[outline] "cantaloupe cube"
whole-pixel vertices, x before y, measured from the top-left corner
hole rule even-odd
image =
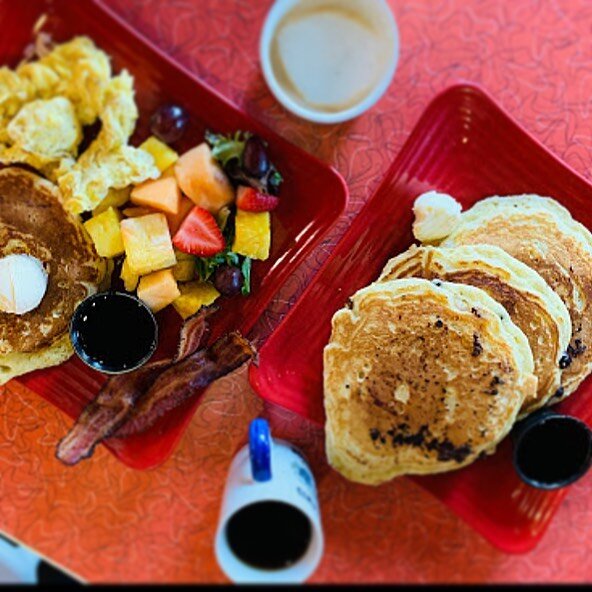
[[[264,260],[268,258],[270,249],[271,237],[270,216],[269,212],[250,212],[238,209],[236,214],[235,223],[235,235],[232,250],[239,254],[253,259]]]
[[[153,180],[148,180],[132,189],[130,199],[133,204],[143,207],[148,207],[171,214],[178,214],[181,200],[181,193],[175,177],[166,177]]]
[[[123,220],[120,224],[125,251],[131,271],[138,275],[144,275],[154,271],[174,266],[177,263],[165,214],[158,213]]]
[[[181,190],[197,205],[215,214],[223,207],[232,203],[235,197],[233,188],[221,167],[214,158],[210,148],[205,142],[180,156],[175,165],[175,174]]]
[[[83,224],[92,239],[96,250],[99,256],[110,258],[123,254],[124,248],[120,226],[120,215],[118,211],[111,206],[107,210],[91,218]]]
[[[181,225],[183,221],[195,205],[192,200],[182,195],[181,199],[178,214],[166,214],[169,227],[172,236],[174,236],[177,231]]]
[[[179,285],[181,294],[172,304],[182,318],[186,319],[194,314],[203,306],[207,306],[213,303],[220,295],[214,286],[208,282],[195,281]]]
[[[152,155],[154,159],[156,167],[161,171],[164,171],[178,160],[179,156],[174,150],[153,136],[151,136],[138,147],[144,150]]]
[[[130,218],[142,216],[157,213],[154,209],[145,207],[130,207],[123,210],[122,212],[126,217]]]
[[[104,199],[93,209],[93,217],[105,211],[110,207],[119,208],[129,201],[131,190],[131,186],[119,189],[111,188]]]
[[[173,164],[163,171],[160,178],[173,177],[177,178],[176,177],[175,172],[175,168],[174,164]]]
[[[164,269],[141,277],[138,285],[137,296],[150,307],[153,312],[158,312],[176,300],[181,295],[171,269]]]
[[[139,276],[133,272],[130,268],[127,257],[124,260],[121,268],[120,277],[124,283],[124,287],[127,291],[131,292],[135,290],[138,284]]]

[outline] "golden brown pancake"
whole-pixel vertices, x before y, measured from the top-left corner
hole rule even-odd
[[[507,310],[512,320],[526,335],[534,357],[535,373],[538,379],[538,390],[533,397],[527,397],[521,410],[523,415],[543,406],[555,393],[560,385],[561,374],[559,362],[567,347],[571,336],[571,323],[569,313],[560,298],[534,270],[514,258],[498,247],[487,245],[472,245],[447,248],[429,247],[414,247],[389,261],[381,274],[380,282],[406,277],[416,277],[428,279],[438,279],[475,286],[484,290]]]
[[[49,345],[41,348],[32,353],[13,352],[5,355],[0,355],[0,385],[5,383],[14,378],[33,371],[60,364],[68,360],[73,355],[73,349],[70,340],[69,334],[65,333]]]
[[[81,224],[64,210],[59,200],[59,192],[55,186],[35,174],[20,168],[12,167],[0,171],[0,256],[23,253],[38,257],[48,274],[48,288],[40,304],[36,309],[22,315],[18,315],[0,312],[0,355],[34,353],[50,346],[60,340],[68,330],[70,319],[78,303],[97,289],[104,272],[104,264],[95,251]],[[1,358],[0,364],[7,365]]]
[[[482,290],[471,286],[413,278],[377,283],[361,290],[351,298],[351,307],[338,311],[333,318],[331,339],[324,352],[324,398],[326,414],[326,449],[330,464],[348,479],[369,484],[378,484],[401,474],[428,474],[458,469],[489,453],[510,430],[526,397],[532,397],[537,388],[532,355],[526,337],[510,319],[505,309]]]
[[[569,311],[572,324],[572,337],[566,354],[560,363],[563,369],[561,385],[551,403],[574,392],[592,369],[592,234],[582,225],[574,220],[568,211],[553,199],[532,195],[521,196],[495,197],[482,200],[461,216],[461,223],[441,245],[445,247],[472,244],[488,244],[498,246],[539,273],[549,285],[560,297]]]

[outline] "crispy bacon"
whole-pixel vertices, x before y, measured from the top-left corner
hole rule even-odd
[[[59,460],[68,465],[72,465],[92,455],[97,444],[104,439],[108,437],[125,421],[139,397],[145,392],[163,370],[171,365],[170,359],[149,363],[137,370],[128,374],[114,376],[109,379],[99,393],[97,397],[86,406],[70,431],[58,444],[56,455]]]
[[[179,343],[176,355],[172,358],[151,362],[132,372],[110,377],[94,400],[85,407],[72,429],[58,444],[56,455],[64,464],[72,465],[92,455],[95,447],[99,442],[113,434],[126,420],[137,402],[147,391],[161,373],[168,368],[190,356],[206,343],[209,334],[208,317],[212,311],[204,309],[197,314],[187,319],[180,330]]]
[[[176,354],[173,361],[181,361],[195,352],[201,347],[206,344],[210,333],[210,329],[207,320],[217,309],[216,307],[202,308],[198,313],[185,320],[180,330],[179,341]]]
[[[125,437],[142,432],[149,428],[164,414],[182,403],[193,395],[196,390],[206,387],[217,379],[230,373],[254,356],[254,351],[249,342],[237,333],[230,333],[222,337],[211,346],[195,353],[184,360],[171,366],[160,374],[146,393],[133,408],[129,416],[119,430],[115,433],[115,437]]]

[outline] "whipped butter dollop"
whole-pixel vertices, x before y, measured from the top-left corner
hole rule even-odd
[[[41,262],[37,258],[24,254],[11,254],[0,259],[0,311],[7,313],[24,314],[38,307],[46,293],[48,281],[48,276]]]
[[[438,241],[444,239],[452,233],[460,222],[462,207],[452,196],[434,191],[429,191],[416,198],[413,207],[413,211],[415,218],[413,225],[413,233],[416,239],[423,243],[429,243]]]

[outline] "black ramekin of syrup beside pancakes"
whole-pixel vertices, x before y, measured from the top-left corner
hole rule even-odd
[[[82,361],[94,369],[107,374],[119,374],[132,371],[147,362],[155,352],[158,344],[158,325],[154,315],[147,305],[135,296],[123,292],[109,291],[95,294],[87,298],[77,307],[70,324],[70,338],[75,351]]]
[[[575,482],[586,474],[592,463],[592,430],[582,421],[574,417],[556,412],[550,409],[542,409],[529,416],[517,424],[512,432],[513,448],[513,464],[522,481],[535,488],[548,490],[559,489]]]

